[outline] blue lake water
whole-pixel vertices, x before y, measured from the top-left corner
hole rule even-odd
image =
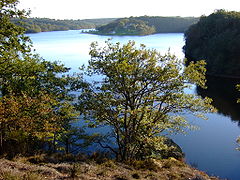
[[[240,120],[239,108],[235,103],[235,97],[231,97],[234,93],[234,84],[232,89],[228,86],[226,86],[226,83],[234,83],[227,79],[222,80],[216,79],[210,79],[209,90],[207,91],[203,91],[195,89],[191,90],[194,93],[198,93],[203,96],[207,95],[213,98],[216,106],[219,108],[219,112],[207,115],[209,119],[207,120],[198,119],[194,117],[187,117],[192,124],[198,125],[199,130],[190,131],[185,135],[181,134],[173,135],[172,137],[177,144],[180,145],[186,155],[186,161],[193,166],[208,173],[210,175],[216,175],[222,178],[227,178],[231,180],[240,180],[240,172],[238,168],[240,167],[240,151],[235,150],[237,149],[236,138],[240,135],[240,130],[238,125]],[[145,44],[148,48],[157,50],[164,54],[170,49],[170,52],[173,53],[180,58],[183,58],[182,48],[184,44],[184,38],[182,33],[161,34],[157,34],[146,36],[114,36],[112,37],[87,34],[81,33],[81,31],[73,30],[75,31],[68,31],[46,32],[34,34],[28,34],[32,40],[37,53],[39,53],[44,59],[52,61],[59,61],[63,63],[68,67],[71,67],[71,72],[76,72],[80,66],[87,63],[90,57],[88,54],[91,42],[97,41],[100,45],[105,43],[104,42],[111,37],[113,42],[119,42],[122,44],[128,42],[129,40],[133,40],[138,44]],[[219,80],[220,82],[216,84]]]

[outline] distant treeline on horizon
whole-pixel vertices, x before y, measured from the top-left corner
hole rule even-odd
[[[139,35],[144,35],[156,33],[177,32],[183,32],[191,25],[197,22],[200,18],[192,17],[171,17],[149,16],[139,16],[141,17],[117,18],[106,18],[94,19],[72,20],[58,20],[46,18],[39,18],[15,19],[11,19],[14,23],[23,27],[26,29],[26,33],[34,33],[52,31],[77,30],[80,29],[97,29],[100,34]]]
[[[40,32],[57,31],[73,30],[84,29],[92,29],[97,27],[98,26],[105,25],[117,19],[115,18],[107,18],[93,19],[73,20],[58,20],[46,18],[27,18],[25,19],[12,19],[13,22],[18,25],[25,28],[26,29],[26,33],[36,33]]]
[[[172,17],[150,16],[139,16],[141,17],[137,17],[121,18],[109,23],[109,24],[98,27],[97,26],[97,31],[91,32],[95,34],[114,35],[145,35],[157,33],[183,33],[192,25],[198,22],[200,18],[192,17]]]

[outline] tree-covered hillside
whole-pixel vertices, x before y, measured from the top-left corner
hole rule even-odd
[[[113,21],[117,19],[113,18],[109,18],[95,19],[73,20],[59,20],[44,18],[29,18],[25,19],[12,19],[13,22],[17,25],[19,25],[25,28],[26,29],[26,33],[34,33],[38,32],[55,31],[69,30],[86,29],[96,28],[98,26],[104,25]]]
[[[240,77],[240,12],[228,12],[224,10],[218,10],[210,15],[201,17],[198,23],[191,26],[185,34],[186,43],[184,47],[185,54],[186,58],[190,61],[197,61],[203,59],[205,59],[207,63],[207,73],[211,75],[222,76],[227,76]]]
[[[189,26],[197,22],[199,18],[189,17],[185,18],[181,17],[172,17],[146,16],[142,16],[140,17],[136,17],[124,18],[118,19],[106,25],[101,26],[97,28],[97,31],[92,33],[100,34],[113,35],[144,35],[156,33],[175,33],[184,32],[187,30]]]

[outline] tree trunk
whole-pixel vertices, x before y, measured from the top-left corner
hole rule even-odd
[[[53,143],[53,152],[56,153],[56,134],[54,132]]]
[[[69,142],[69,138],[66,138],[65,147],[65,153],[68,154],[69,152],[69,144],[70,146]]]

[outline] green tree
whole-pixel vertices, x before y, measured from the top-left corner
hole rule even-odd
[[[103,142],[99,142],[102,146],[108,148],[115,153],[118,160],[140,159],[148,157],[162,151],[166,147],[164,134],[175,132],[181,132],[186,127],[190,126],[183,114],[190,113],[201,117],[203,113],[215,109],[210,105],[211,99],[207,98],[203,99],[194,94],[189,94],[185,93],[185,89],[191,87],[191,82],[204,88],[205,80],[204,72],[205,74],[204,61],[200,61],[196,63],[190,63],[188,67],[183,67],[183,60],[178,59],[169,53],[163,56],[154,50],[148,50],[143,44],[139,49],[135,47],[135,43],[131,41],[122,46],[118,43],[114,44],[107,42],[107,46],[103,48],[99,48],[96,42],[92,44],[90,53],[91,57],[87,71],[87,74],[94,77],[92,82],[86,83],[79,98],[78,108],[81,110],[83,116],[88,122],[91,127],[105,126],[109,127],[112,131],[104,137],[109,140],[114,139],[115,147],[108,143],[107,139]],[[97,78],[95,75],[101,75]]]
[[[0,153],[8,153],[10,149],[15,151],[11,153],[34,153],[33,149],[43,143],[50,143],[49,147],[54,151],[57,149],[58,138],[71,131],[70,123],[77,118],[77,114],[72,104],[72,98],[69,93],[71,90],[71,83],[79,78],[63,75],[69,71],[65,66],[56,62],[50,62],[42,59],[31,50],[32,45],[30,39],[24,35],[24,29],[11,22],[11,18],[24,18],[28,15],[24,10],[20,11],[16,7],[19,1],[15,0],[2,0],[0,4],[0,90]]]

